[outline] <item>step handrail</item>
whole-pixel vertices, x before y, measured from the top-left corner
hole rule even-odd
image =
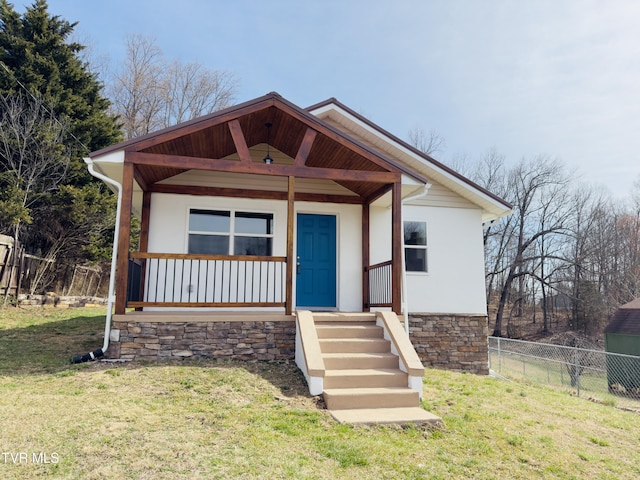
[[[390,338],[389,339],[396,350],[401,362],[401,368],[410,376],[423,378],[425,370],[402,324],[394,312],[386,311],[379,311],[375,314],[381,322]]]

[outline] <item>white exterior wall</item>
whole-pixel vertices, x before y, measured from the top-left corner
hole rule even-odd
[[[287,214],[287,203],[282,201],[235,198],[160,194],[153,194],[151,200],[148,251],[158,253],[186,253],[188,244],[188,213],[191,208],[210,209],[232,209],[253,212],[274,213],[274,231],[273,256],[286,256]],[[311,213],[337,215],[337,295],[338,311],[361,311],[362,296],[361,291],[362,286],[361,221],[361,206],[325,203],[297,202],[295,206],[295,213]],[[294,273],[294,293],[296,277]]]
[[[454,208],[412,205],[404,205],[403,210],[403,220],[425,221],[427,225],[427,250],[428,273],[408,272],[406,277],[408,313],[486,314],[486,306],[484,272],[484,260],[481,210],[470,208]],[[391,259],[391,210],[387,208],[371,208],[371,263],[373,264]]]

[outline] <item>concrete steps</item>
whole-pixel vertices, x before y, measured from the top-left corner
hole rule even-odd
[[[335,419],[341,422],[357,424],[398,423],[441,423],[440,419],[420,408],[420,393],[408,386],[408,375],[399,368],[399,357],[391,352],[391,341],[384,339],[384,328],[377,325],[375,314],[332,314],[314,314],[313,318],[321,355],[324,363],[323,395],[327,408]]]

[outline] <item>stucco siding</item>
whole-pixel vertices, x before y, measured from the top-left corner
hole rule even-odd
[[[403,221],[424,221],[427,225],[427,253],[428,273],[407,273],[407,299],[409,312],[419,312],[486,315],[486,309],[481,212],[479,209],[449,208],[413,205],[404,205],[403,210]],[[376,208],[371,210],[371,259],[373,263],[389,260],[391,256],[390,231],[391,225],[391,211],[385,208]]]

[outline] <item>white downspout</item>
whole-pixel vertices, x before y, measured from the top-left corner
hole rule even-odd
[[[402,288],[401,290],[402,296],[401,300],[405,330],[408,337],[409,335],[408,300],[407,291],[406,266],[405,253],[403,248],[403,253],[401,257],[402,273]],[[401,200],[402,207],[406,203],[426,196],[432,184],[425,184],[419,193],[409,196]],[[404,225],[404,208],[401,208],[401,224]]]
[[[113,186],[117,189],[117,206],[114,235],[110,276],[107,304],[104,339],[102,349],[91,352],[83,356],[77,356],[72,359],[72,363],[78,363],[85,362],[89,360],[95,360],[96,357],[104,355],[109,346],[111,325],[113,305],[115,301],[115,284],[117,256],[117,247],[119,236],[122,196],[122,185],[116,181],[96,171],[93,162],[90,158],[84,158],[85,163],[88,165],[88,169],[91,175]]]

